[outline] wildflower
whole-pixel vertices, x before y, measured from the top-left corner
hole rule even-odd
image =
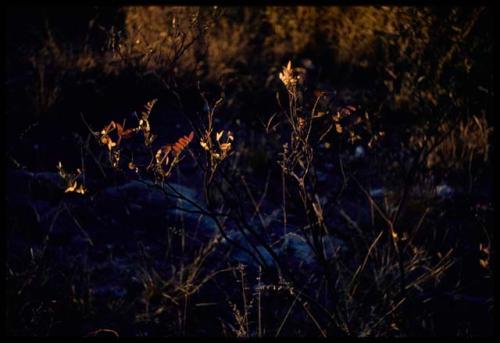
[[[295,87],[297,83],[298,79],[298,78],[294,76],[294,71],[292,67],[291,61],[289,61],[286,67],[283,67],[283,72],[279,73],[279,77],[287,89],[287,90],[292,91]]]

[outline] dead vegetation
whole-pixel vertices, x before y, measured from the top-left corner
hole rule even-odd
[[[122,26],[101,27],[107,45],[95,47],[88,38],[80,48],[69,48],[54,37],[60,28],[47,26],[41,50],[28,52],[32,82],[22,90],[14,85],[7,111],[17,136],[7,148],[11,184],[8,190],[7,319],[10,335],[212,336],[247,337],[283,336],[356,337],[457,335],[469,337],[492,334],[493,274],[491,167],[492,154],[490,36],[486,22],[491,19],[484,8],[349,7],[169,7],[148,6],[116,8],[123,16]],[[68,94],[73,80],[92,86],[84,101],[103,100],[87,111]],[[13,121],[19,103],[33,120],[27,127]],[[48,146],[55,132],[60,133],[57,144]]]

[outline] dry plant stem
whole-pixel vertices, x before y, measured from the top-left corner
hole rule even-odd
[[[399,307],[404,303],[407,298],[402,298],[394,307],[377,321],[374,325],[369,328],[369,333],[381,323],[386,317],[392,313]]]
[[[416,236],[422,225],[427,215],[427,214],[432,210],[428,207],[427,206],[424,212],[420,218],[419,221],[415,227],[409,241],[408,242],[405,246],[405,252],[408,247],[412,246],[413,240]]]
[[[257,295],[258,313],[257,312],[258,319],[258,337],[261,338],[262,336],[262,324],[261,305],[261,283],[262,273],[262,269],[259,265],[259,273],[257,279],[258,282],[257,287]]]
[[[452,126],[431,148],[424,153],[425,148],[422,148],[419,152],[417,157],[413,161],[412,165],[405,178],[405,184],[403,190],[403,194],[399,202],[394,217],[387,222],[390,226],[391,232],[394,232],[400,216],[401,210],[406,201],[413,182],[413,179],[417,171],[418,166],[421,161],[425,161],[428,155],[438,147],[453,131],[454,127]],[[396,250],[398,258],[401,277],[401,297],[404,297],[406,288],[405,284],[404,257],[401,251],[404,249],[402,240],[395,241],[393,236],[391,234],[391,239]],[[365,194],[369,194],[365,190]]]
[[[304,172],[304,176],[299,179],[296,177],[303,205],[308,222],[309,232],[313,242],[309,241],[309,234],[304,229],[303,232],[306,240],[311,247],[321,265],[325,271],[325,275],[328,281],[329,287],[333,297],[337,300],[337,297],[334,285],[334,280],[331,271],[331,267],[326,259],[325,253],[321,241],[320,233],[325,231],[324,227],[316,217],[313,203],[315,202],[311,198],[309,193],[306,188],[304,180],[307,176],[313,156],[311,156]]]
[[[262,240],[262,239],[254,229],[250,227],[247,222],[244,218],[244,211],[240,208],[240,213],[239,217],[243,219],[240,222],[259,242],[269,254],[270,254],[279,270],[281,276],[281,271],[291,282],[295,288],[300,289],[299,284],[293,272],[288,269],[281,261],[272,248],[268,243]],[[311,297],[306,295],[306,293],[301,293],[309,301],[317,305],[321,308],[336,327],[342,330],[336,322],[335,317],[331,314],[319,303],[315,299]],[[225,173],[221,173],[231,187],[236,190],[235,186],[229,179]],[[330,285],[333,287],[334,286],[333,279],[330,273]],[[219,185],[219,190],[221,194],[225,194],[225,193]],[[325,267],[326,262],[323,258],[323,266]],[[233,203],[228,198],[229,204]],[[241,206],[241,201],[236,202]],[[236,192],[237,196],[239,196],[239,192]],[[265,268],[266,266],[264,263],[263,265]],[[329,274],[329,268],[327,272]],[[333,296],[336,296],[335,292]]]
[[[369,248],[367,253],[363,262],[357,269],[349,284],[348,288],[350,291],[350,297],[353,297],[357,287],[353,287],[353,283],[355,282],[358,275],[362,272],[365,267],[369,257],[370,257],[371,253],[375,246],[378,241],[384,232],[382,230],[377,237],[375,239]]]
[[[189,199],[188,199],[178,192],[171,186],[167,182],[166,185],[174,192],[175,192],[177,196],[184,200],[188,202],[199,209],[201,213],[209,217],[214,221],[218,228],[221,234],[226,240],[237,248],[242,250],[249,254],[253,258],[260,264],[262,264],[264,260],[257,248],[254,246],[256,252],[260,258],[260,259],[249,250],[245,248],[235,241],[229,238],[226,233],[216,214],[211,211],[205,211],[200,207]]]
[[[286,203],[286,190],[285,175],[283,169],[281,173],[282,177],[282,201],[283,221],[283,234],[285,238],[287,234],[287,222]]]
[[[69,214],[76,226],[86,238],[86,240],[89,244],[90,246],[94,246],[94,244],[90,236],[86,230],[84,229],[83,228],[77,219],[73,214],[70,209],[65,202],[64,204],[63,202],[63,206],[67,213]]]
[[[429,155],[442,144],[447,137],[455,130],[455,126],[452,125],[448,131],[441,136],[439,140],[438,140],[425,152],[425,147],[421,148],[418,154],[413,160],[412,164],[409,170],[406,175],[404,183],[403,193],[397,207],[397,209],[393,218],[391,221],[396,225],[399,219],[400,214],[403,207],[406,201],[411,187],[413,182],[413,179],[417,171],[419,164],[426,160]]]
[[[299,299],[299,295],[297,294],[294,299],[294,300],[288,310],[279,327],[275,335],[275,337],[278,337],[290,314],[298,299]]]
[[[292,132],[290,136],[290,148],[291,154],[287,155],[285,150],[283,154],[282,173],[291,175],[296,181],[302,203],[308,223],[309,233],[304,227],[302,231],[307,242],[312,249],[318,261],[323,268],[333,298],[337,299],[334,280],[330,266],[326,258],[322,243],[321,234],[328,232],[321,217],[321,204],[313,199],[305,184],[313,189],[315,188],[310,176],[309,172],[312,167],[313,156],[314,152],[309,142],[309,137],[312,126],[312,121],[316,107],[320,97],[317,98],[310,114],[304,118],[300,118],[298,114],[297,77],[296,79],[290,61],[287,66],[280,75],[281,79],[288,91],[288,111],[283,111],[287,119]],[[297,163],[300,168],[298,175],[296,171]],[[277,93],[278,103],[279,97]]]
[[[240,272],[242,289],[242,293],[244,309],[244,321],[246,328],[246,332],[249,333],[248,318],[248,306],[246,297],[245,284],[245,279],[244,268],[242,265],[240,268]]]
[[[274,252],[267,242],[266,243],[255,230],[249,224],[245,214],[247,210],[241,205],[248,202],[240,197],[240,192],[238,192],[238,186],[233,182],[230,179],[226,173],[221,173],[222,177],[232,189],[234,195],[235,194],[238,199],[236,206],[232,206],[232,209],[237,212],[237,217],[239,221],[248,231],[252,233],[262,246],[273,256]],[[225,200],[228,204],[235,203],[228,197],[228,193],[223,190],[220,184],[217,184],[218,189],[221,194]],[[265,231],[266,228],[261,221],[262,228],[261,226],[261,231]],[[249,199],[251,200],[249,195],[246,194]]]
[[[245,211],[242,207],[243,201],[240,197],[240,193],[225,173],[221,173],[224,179],[233,190],[238,198],[237,207],[233,206],[234,202],[229,199],[227,193],[223,190],[221,185],[217,183],[213,183],[217,188],[230,208],[237,212],[235,222],[238,228],[252,246],[256,252],[262,259],[261,265],[267,269],[268,267],[264,261],[264,259],[257,248],[257,247],[247,235],[245,229],[252,234],[252,235],[264,248],[272,257],[275,262],[277,267],[280,269],[283,267],[278,257],[270,245],[262,239],[262,238],[248,223],[245,217]],[[261,229],[265,231],[265,226]]]
[[[96,336],[101,333],[107,333],[112,335],[115,337],[119,338],[119,335],[117,331],[110,329],[98,329],[96,330],[91,332],[84,336],[85,337],[92,337]]]
[[[284,266],[279,258],[271,247],[267,243],[262,241],[260,237],[245,221],[240,222],[245,226],[245,228],[251,232],[259,241],[266,250],[271,256],[275,262],[280,271],[290,280],[292,284],[295,288],[300,289],[299,284],[293,272]],[[312,303],[316,305],[326,314],[329,319],[338,329],[343,330],[337,323],[334,315],[330,314],[317,300],[309,296],[304,292],[301,291],[301,295],[305,298]],[[333,281],[329,284],[333,285]]]
[[[262,264],[261,263],[258,257],[251,251],[240,245],[240,244],[228,237],[223,227],[218,218],[219,214],[204,209],[196,203],[186,197],[180,193],[173,187],[167,182],[163,183],[173,192],[173,194],[168,192],[160,185],[150,185],[143,182],[145,184],[150,187],[155,187],[165,193],[168,197],[174,196],[178,198],[187,202],[198,210],[197,214],[202,214],[212,219],[212,220],[216,225],[223,238],[231,244],[237,248],[242,250],[249,254],[258,264]],[[181,208],[177,208],[182,211],[189,212],[191,211]]]
[[[262,239],[251,227],[247,222],[244,214],[245,212],[242,206],[243,201],[240,197],[240,192],[237,191],[234,185],[223,171],[221,171],[221,175],[229,186],[233,188],[234,192],[238,198],[237,205],[238,203],[238,207],[234,207],[234,202],[228,196],[227,192],[224,191],[222,185],[214,181],[213,184],[223,198],[225,202],[233,212],[236,211],[236,217],[232,217],[238,229],[252,247],[257,255],[260,259],[259,265],[263,266],[267,269],[268,267],[265,262],[264,258],[255,244],[248,236],[246,232],[243,227],[244,225],[250,233],[266,248],[267,245]],[[270,249],[273,253],[272,248]]]
[[[469,21],[465,27],[465,30],[461,31],[458,38],[455,42],[463,42],[467,37],[471,31],[478,19],[480,15],[487,7],[482,7],[475,10],[471,16]],[[459,48],[459,44],[455,43],[448,51],[446,55],[441,59],[439,63],[436,74],[435,72],[434,81],[437,85],[439,81],[443,72],[444,67],[452,58],[455,53],[455,51]]]
[[[324,137],[332,130],[334,126],[333,123],[330,123],[330,124],[323,134],[320,136],[319,141],[319,142],[323,141]]]
[[[405,279],[404,262],[400,247],[400,240],[396,241],[394,236],[397,234],[394,228],[393,222],[384,212],[377,204],[370,194],[366,190],[357,179],[354,175],[350,175],[353,179],[370,201],[374,207],[387,224],[388,225],[389,237],[392,243],[392,245],[398,257],[398,262],[400,273],[400,294],[403,298],[405,291]]]
[[[186,328],[187,316],[188,298],[188,293],[184,294],[184,302],[183,315],[182,328],[183,336],[186,336]]]
[[[327,336],[324,329],[322,328],[310,310],[307,302],[303,303],[301,303],[302,306],[305,311],[312,320],[320,332],[323,337],[324,338],[328,337]]]
[[[85,149],[87,153],[91,156],[103,177],[107,178],[106,174],[101,164],[97,158],[94,154],[89,148],[89,144],[85,144]],[[83,113],[80,113],[82,120],[86,126],[92,136],[97,140],[98,136],[91,128],[85,119]],[[90,136],[88,136],[87,141],[89,140]]]
[[[60,214],[63,212],[64,208],[64,200],[61,200],[58,204],[57,208],[56,209],[47,233],[43,240],[41,256],[45,256],[47,248],[48,248],[48,243],[51,235],[53,231],[54,226]]]
[[[222,230],[221,233],[223,237],[236,247],[250,254],[250,256],[256,260],[258,264],[267,268],[264,258],[253,242],[248,236],[244,229],[242,228],[241,223],[245,221],[234,218],[230,215],[224,215],[227,217],[231,217],[235,222],[239,230],[255,251],[256,255],[252,254],[249,249],[244,248],[238,244],[235,245],[236,241],[231,241],[222,229],[222,225],[218,225],[219,230]],[[219,184],[214,183],[214,187],[216,187],[224,199],[226,204],[233,204],[233,201],[227,197],[227,195]],[[203,214],[207,215],[207,213],[214,213],[214,211],[209,207],[208,211],[203,211],[202,215]],[[206,185],[204,191],[208,197],[209,191]],[[237,202],[241,207],[241,199]],[[199,166],[200,165],[196,158],[195,160]],[[193,205],[195,204],[191,201],[188,201]],[[208,175],[205,171],[204,175],[204,176]],[[239,196],[239,192],[234,193]],[[235,209],[231,205],[230,208]],[[228,178],[225,179],[229,182]],[[257,235],[258,239],[261,238]],[[202,169],[206,171],[208,169]],[[226,174],[221,174],[224,176]]]
[[[265,186],[261,196],[257,204],[257,208],[259,209],[259,213],[260,213],[260,209],[262,205],[262,204],[266,197],[268,192],[270,181],[271,175],[271,171],[269,171],[267,175]],[[253,215],[252,218],[250,219],[253,219]]]
[[[256,202],[255,198],[252,194],[250,189],[243,175],[240,178],[245,187],[245,189],[249,198],[251,199],[253,207],[254,207],[254,211],[250,219],[251,222],[255,216],[256,214],[259,218],[259,220],[261,225],[264,230],[263,229],[264,234],[266,237],[266,239],[269,239],[268,235],[266,229],[265,231],[266,225],[264,219],[260,211],[260,204]],[[265,196],[265,192],[267,191],[267,183],[266,185],[266,189],[264,191],[264,195],[262,196]]]
[[[86,185],[86,171],[85,166],[83,148],[84,150],[84,144],[80,144],[80,155],[81,163],[82,179],[82,183],[85,188]],[[88,146],[90,136],[88,136],[86,142],[85,141],[85,146]],[[80,140],[82,139],[78,136],[78,137]]]

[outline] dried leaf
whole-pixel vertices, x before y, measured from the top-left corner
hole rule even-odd
[[[141,118],[146,121],[147,121],[152,110],[157,101],[157,99],[154,99],[150,101],[144,106],[144,110],[141,114]]]
[[[398,237],[397,233],[394,231],[391,232],[393,239],[397,241]]]
[[[224,143],[220,145],[222,151],[227,151],[231,149],[231,143]]]
[[[191,132],[188,137],[187,135],[180,138],[179,139],[172,147],[172,149],[176,155],[180,154],[192,140],[194,136],[194,132]]]
[[[75,193],[84,194],[85,194],[86,191],[83,186],[84,185],[80,185],[75,191],[77,192]]]
[[[201,145],[203,149],[208,151],[209,149],[209,148],[206,142],[202,140],[200,140],[200,145]]]
[[[70,183],[66,189],[65,192],[66,193],[75,191],[76,187],[77,189],[77,184],[76,180],[72,182],[70,182]]]

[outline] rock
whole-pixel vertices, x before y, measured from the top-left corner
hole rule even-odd
[[[354,159],[363,159],[361,158],[365,157],[365,150],[361,145],[357,145],[359,146],[356,146],[354,154]]]
[[[374,198],[378,198],[383,197],[386,193],[386,189],[382,187],[383,188],[375,188],[370,190],[370,196],[372,196]]]
[[[221,240],[221,244],[226,244],[232,246],[233,248],[230,258],[240,263],[244,264],[248,266],[252,266],[256,267],[257,263],[252,256],[249,255],[245,250],[239,249],[229,242],[223,237]],[[241,232],[237,230],[227,231],[226,233],[230,240],[235,242],[246,249],[250,250],[256,255],[257,255],[251,245]],[[273,261],[272,257],[269,253],[265,248],[261,246],[256,246],[263,259],[265,263],[269,266],[273,265]]]
[[[283,242],[280,247],[278,253],[282,255],[285,254],[296,259],[300,262],[303,262],[307,265],[312,265],[316,263],[317,259],[313,250],[304,237],[295,233],[288,233],[284,238]],[[347,247],[343,241],[330,235],[322,236],[322,243],[326,259],[329,260],[336,257],[340,251],[346,251]]]
[[[442,183],[444,184],[437,185],[436,188],[436,195],[441,198],[449,198],[453,196],[454,194],[454,190],[449,185]]]
[[[317,259],[313,250],[309,245],[304,237],[294,232],[289,232],[281,238],[281,244],[273,244],[272,249],[280,258],[284,258],[297,264],[304,264],[309,266],[313,266],[317,263]],[[327,260],[338,257],[339,253],[347,250],[347,246],[343,241],[332,236],[322,236],[322,242]],[[235,247],[231,256],[235,261],[256,267],[256,261],[246,252]],[[248,242],[241,232],[237,231],[228,232],[229,238],[235,241],[242,246],[250,251],[254,251],[252,246]],[[268,251],[262,245],[257,245],[257,249],[263,258],[266,264],[270,266],[274,265],[274,260]],[[230,244],[224,238],[221,243]]]
[[[209,236],[217,231],[217,227],[214,221],[209,217],[196,212],[205,209],[204,203],[196,191],[186,186],[175,183],[169,183],[163,186],[148,180],[134,180],[116,187],[107,187],[100,195],[99,202],[103,204],[123,203],[127,205],[129,209],[138,213],[146,211],[158,211],[170,217],[177,218],[181,218],[187,224],[191,226],[201,227],[205,236]]]
[[[6,172],[6,178],[8,181],[6,184],[6,189],[8,194],[11,199],[16,198],[23,199],[28,197],[31,190],[31,184],[34,178],[34,173],[25,170],[19,169],[15,170],[9,169]]]

